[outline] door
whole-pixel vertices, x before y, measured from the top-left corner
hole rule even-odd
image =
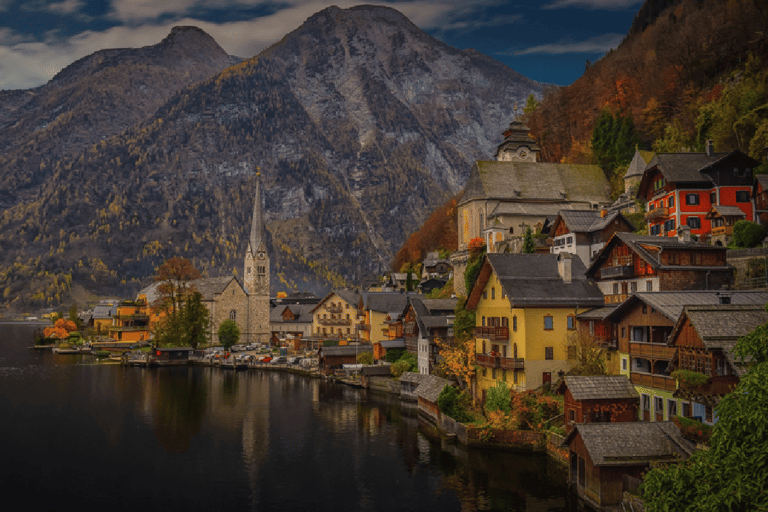
[[[542,385],[551,384],[551,372],[543,372],[542,375]]]

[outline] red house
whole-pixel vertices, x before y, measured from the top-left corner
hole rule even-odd
[[[676,236],[678,228],[685,225],[689,226],[693,235],[708,237],[711,231],[711,223],[707,216],[713,206],[737,206],[751,222],[755,219],[755,209],[751,199],[753,183],[753,169],[760,163],[738,150],[727,153],[714,153],[711,141],[707,141],[706,153],[657,153],[646,168],[638,188],[637,197],[646,202],[646,218],[650,235],[667,236]]]
[[[639,405],[639,395],[626,376],[566,376],[557,388],[558,394],[564,395],[564,410],[566,434],[570,432],[576,424],[587,423],[631,422],[636,421]]]

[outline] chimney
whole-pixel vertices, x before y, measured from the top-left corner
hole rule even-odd
[[[566,284],[570,284],[572,281],[572,259],[573,255],[569,253],[565,252],[558,253],[558,272],[561,278]]]
[[[601,219],[602,218],[603,218],[607,215],[607,211],[606,209],[602,209],[600,212]]]
[[[713,142],[711,139],[706,141],[705,146],[705,151],[707,156],[712,157],[714,153]]]
[[[685,243],[691,243],[691,238],[690,227],[686,225],[678,227],[678,241]]]

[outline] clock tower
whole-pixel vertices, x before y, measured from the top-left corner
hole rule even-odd
[[[266,248],[260,173],[256,174],[256,187],[250,234],[244,260],[244,271],[243,276],[244,288],[248,294],[249,312],[249,331],[245,337],[249,341],[268,342],[270,338],[269,313],[270,269],[270,263]]]

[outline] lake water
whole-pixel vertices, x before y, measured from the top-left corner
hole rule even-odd
[[[564,470],[542,454],[516,454],[467,449],[430,440],[421,433],[414,411],[392,397],[280,372],[253,371],[235,372],[210,368],[145,369],[93,364],[90,356],[60,356],[47,351],[28,350],[34,327],[27,324],[0,324],[0,489],[5,489],[5,503],[22,502],[6,510],[94,510],[146,512],[175,510],[330,511],[456,511],[461,510],[568,511],[577,509],[567,494]]]

